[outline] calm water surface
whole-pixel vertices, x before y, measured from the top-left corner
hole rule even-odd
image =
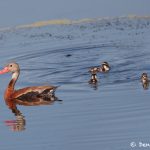
[[[27,86],[49,84],[61,86],[56,92],[56,96],[63,101],[44,106],[31,106],[33,107],[17,106],[18,110],[22,113],[22,117],[18,118],[7,107],[3,98],[3,94],[10,78],[10,74],[0,76],[1,85],[0,92],[1,99],[0,104],[0,127],[1,139],[0,141],[1,149],[6,150],[10,149],[15,150],[19,149],[26,150],[50,150],[48,149],[56,150],[60,149],[65,150],[92,150],[97,150],[101,149],[106,150],[121,150],[131,149],[130,142],[136,142],[137,146],[136,149],[141,149],[137,144],[141,141],[146,143],[150,142],[150,90],[143,90],[140,80],[141,73],[146,72],[150,74],[150,18],[146,17],[135,17],[131,18],[123,17],[125,18],[102,19],[98,19],[88,22],[83,22],[75,24],[71,24],[61,25],[61,24],[19,29],[14,28],[0,31],[0,58],[1,69],[7,62],[15,61],[19,63],[21,68],[21,74],[16,86],[16,88],[21,88]],[[99,80],[98,85],[89,85],[90,76],[88,72],[89,67],[97,65],[104,61],[108,61],[111,65],[111,71],[107,74],[99,74],[98,77]]]

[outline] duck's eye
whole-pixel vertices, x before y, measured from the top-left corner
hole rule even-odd
[[[12,65],[9,66],[12,67]]]

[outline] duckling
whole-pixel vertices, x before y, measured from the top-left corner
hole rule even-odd
[[[91,72],[91,78],[89,82],[90,83],[96,84],[98,82],[97,77],[97,68],[95,66],[93,69],[92,67],[89,71]]]
[[[141,82],[144,84],[149,82],[148,76],[147,73],[143,73],[141,77]]]
[[[90,73],[93,74],[97,74],[95,73],[99,72],[99,67],[91,67],[89,70]]]
[[[149,81],[147,73],[143,73],[141,76],[141,81],[144,89],[148,89],[149,85],[149,83],[150,81]]]
[[[99,72],[107,72],[111,69],[108,63],[109,62],[103,62],[102,64],[98,69]]]

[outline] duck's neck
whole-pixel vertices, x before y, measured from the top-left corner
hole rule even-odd
[[[8,85],[7,89],[6,89],[4,98],[7,99],[11,98],[11,95],[14,91],[15,84],[19,76],[19,70],[18,72],[14,72],[12,75],[12,78]]]
[[[14,90],[14,87],[17,80],[19,76],[19,72],[15,72],[12,74],[12,78],[8,85],[8,89],[9,88]]]

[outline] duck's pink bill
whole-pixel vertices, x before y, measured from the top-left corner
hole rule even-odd
[[[0,70],[0,74],[3,74],[9,72],[9,71],[8,67],[6,67],[2,70]]]

